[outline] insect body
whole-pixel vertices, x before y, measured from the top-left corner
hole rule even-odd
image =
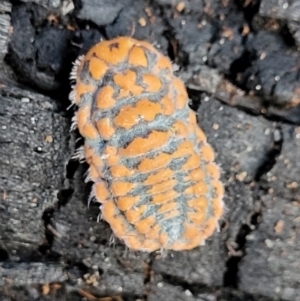
[[[78,60],[71,75],[76,82],[70,98],[78,107],[74,120],[85,140],[84,149],[84,156],[89,165],[89,179],[94,182],[92,195],[101,205],[102,216],[110,225],[115,235],[124,241],[129,248],[149,252],[160,249],[183,250],[192,249],[200,244],[213,233],[223,212],[223,187],[219,180],[219,170],[214,162],[214,152],[207,142],[204,134],[197,124],[195,113],[188,107],[188,96],[184,85],[173,73],[170,61],[148,43],[125,37],[121,37],[108,41],[102,41],[91,48],[86,55]]]

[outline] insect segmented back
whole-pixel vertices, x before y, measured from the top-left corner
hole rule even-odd
[[[195,114],[188,106],[188,96],[182,81],[173,75],[172,66],[169,60],[148,43],[124,36],[108,41],[102,41],[90,49],[87,54],[76,62],[71,77],[76,80],[70,99],[78,108],[74,121],[85,140],[84,149],[84,156],[89,165],[89,179],[94,182],[92,195],[101,205],[102,216],[110,225],[115,235],[122,240],[131,249],[151,252],[160,249],[183,250],[193,249],[214,233],[223,211],[223,187],[219,179],[219,169],[214,162],[214,153],[201,129],[198,127]]]

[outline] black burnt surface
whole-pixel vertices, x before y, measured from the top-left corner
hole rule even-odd
[[[267,300],[299,300],[300,290],[299,236],[300,230],[299,192],[300,110],[300,55],[300,1],[258,0],[183,0],[69,1],[55,0],[15,1],[1,0],[0,5],[0,252],[0,299],[24,301],[35,300],[153,300],[218,301]],[[91,186],[83,182],[87,166],[70,159],[74,149],[82,144],[76,132],[69,134],[73,107],[68,112],[70,83],[68,78],[73,61],[100,40],[113,38],[124,34],[149,41],[180,67],[176,72],[185,81],[191,100],[191,107],[197,111],[199,124],[216,152],[216,161],[221,166],[226,195],[224,199],[226,206],[225,214],[220,223],[220,232],[213,235],[203,246],[187,252],[169,252],[163,255],[134,252],[126,249],[122,243],[112,238],[109,225],[98,219],[99,205],[92,202],[87,206]]]

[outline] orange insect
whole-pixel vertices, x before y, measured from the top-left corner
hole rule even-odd
[[[223,187],[219,180],[219,170],[214,161],[214,152],[207,142],[204,134],[197,124],[195,113],[188,107],[188,96],[182,81],[173,75],[172,66],[169,60],[148,43],[127,37],[121,37],[108,41],[102,41],[91,48],[85,56],[78,59],[71,74],[76,83],[70,95],[71,101],[79,107],[73,121],[85,139],[83,151],[79,156],[85,158],[89,165],[89,174],[88,179],[94,182],[92,196],[101,204],[102,218],[110,224],[115,235],[131,249],[151,252],[159,249],[188,250],[198,246],[214,233],[223,212]]]

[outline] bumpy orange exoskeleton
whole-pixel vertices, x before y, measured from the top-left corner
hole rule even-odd
[[[182,81],[173,75],[172,65],[168,59],[148,43],[127,37],[122,37],[107,41],[102,41],[91,48],[86,55],[77,59],[70,78],[77,80],[70,95],[71,100],[78,108],[74,121],[85,140],[84,149],[84,156],[89,166],[89,174],[88,179],[94,182],[92,196],[101,204],[102,218],[110,224],[115,235],[131,249],[151,252],[159,249],[188,250],[200,245],[214,232],[223,213],[223,187],[219,179],[219,169],[214,162],[214,152],[207,142],[204,134],[197,124],[195,113],[188,107],[188,96]]]

